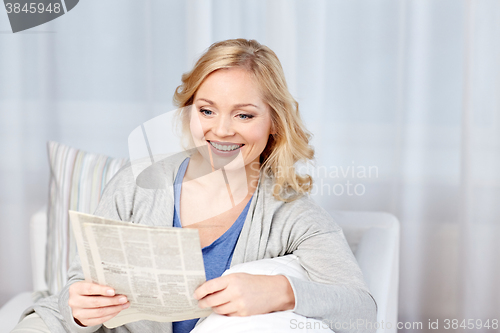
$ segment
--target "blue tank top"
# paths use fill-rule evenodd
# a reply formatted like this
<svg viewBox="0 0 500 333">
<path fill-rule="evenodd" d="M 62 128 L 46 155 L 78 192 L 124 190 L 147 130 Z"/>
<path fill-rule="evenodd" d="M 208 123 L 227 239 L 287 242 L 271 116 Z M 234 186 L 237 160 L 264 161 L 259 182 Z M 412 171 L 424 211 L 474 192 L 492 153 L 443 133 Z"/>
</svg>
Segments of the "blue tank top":
<svg viewBox="0 0 500 333">
<path fill-rule="evenodd" d="M 243 226 L 252 199 L 250 199 L 240 215 L 230 228 L 222 235 L 211 244 L 202 248 L 202 252 L 206 276 L 207 280 L 220 277 L 225 270 L 229 269 L 236 244 Z M 181 186 L 190 158 L 186 158 L 181 165 L 174 181 L 174 214 L 173 227 L 182 227 L 179 215 L 180 205 Z M 193 319 L 173 322 L 173 333 L 189 333 L 195 326 L 199 319 Z"/>
</svg>

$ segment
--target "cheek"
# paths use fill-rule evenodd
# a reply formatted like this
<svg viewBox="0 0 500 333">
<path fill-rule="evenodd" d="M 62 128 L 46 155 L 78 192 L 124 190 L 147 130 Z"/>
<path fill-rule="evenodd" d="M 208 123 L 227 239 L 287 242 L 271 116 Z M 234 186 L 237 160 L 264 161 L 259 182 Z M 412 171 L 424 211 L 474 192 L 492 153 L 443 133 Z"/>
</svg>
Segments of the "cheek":
<svg viewBox="0 0 500 333">
<path fill-rule="evenodd" d="M 253 127 L 247 131 L 247 133 L 246 138 L 248 142 L 255 146 L 257 146 L 263 149 L 266 145 L 268 140 L 269 134 L 269 130 L 266 126 L 262 125 L 263 126 L 257 126 Z"/>
<path fill-rule="evenodd" d="M 190 129 L 194 140 L 202 140 L 204 136 L 204 131 L 198 115 L 197 113 L 193 112 L 191 113 L 190 122 Z"/>
</svg>

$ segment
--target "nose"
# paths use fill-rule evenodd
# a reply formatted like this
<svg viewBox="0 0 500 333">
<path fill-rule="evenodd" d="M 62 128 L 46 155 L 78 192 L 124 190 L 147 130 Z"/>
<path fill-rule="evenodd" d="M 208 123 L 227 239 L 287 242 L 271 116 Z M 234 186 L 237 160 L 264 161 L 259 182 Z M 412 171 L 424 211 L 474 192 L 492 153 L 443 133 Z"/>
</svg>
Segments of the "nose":
<svg viewBox="0 0 500 333">
<path fill-rule="evenodd" d="M 213 126 L 212 130 L 216 136 L 221 138 L 234 135 L 234 130 L 232 124 L 231 118 L 228 116 L 222 115 L 216 119 Z"/>
</svg>

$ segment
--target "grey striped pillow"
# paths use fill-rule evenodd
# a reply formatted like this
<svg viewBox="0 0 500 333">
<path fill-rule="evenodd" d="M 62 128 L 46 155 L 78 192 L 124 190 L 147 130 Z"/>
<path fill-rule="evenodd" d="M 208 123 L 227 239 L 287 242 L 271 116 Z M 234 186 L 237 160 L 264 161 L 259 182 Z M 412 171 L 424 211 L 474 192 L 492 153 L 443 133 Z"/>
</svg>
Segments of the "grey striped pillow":
<svg viewBox="0 0 500 333">
<path fill-rule="evenodd" d="M 88 213 L 94 213 L 105 185 L 119 169 L 127 163 L 127 159 L 119 158 L 113 158 L 103 155 L 89 153 L 54 142 L 48 142 L 48 151 L 50 167 L 50 183 L 49 194 L 47 239 L 45 277 L 50 294 L 57 294 L 67 282 L 67 271 L 76 250 L 76 246 L 69 221 L 68 210 L 73 210 Z"/>
</svg>

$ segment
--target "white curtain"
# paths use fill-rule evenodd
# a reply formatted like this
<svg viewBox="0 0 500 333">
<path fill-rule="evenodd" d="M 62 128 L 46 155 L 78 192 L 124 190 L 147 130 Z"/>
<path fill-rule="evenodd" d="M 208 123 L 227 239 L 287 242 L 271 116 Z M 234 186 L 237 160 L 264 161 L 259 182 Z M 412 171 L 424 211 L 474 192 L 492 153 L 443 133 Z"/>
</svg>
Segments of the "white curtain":
<svg viewBox="0 0 500 333">
<path fill-rule="evenodd" d="M 238 37 L 255 39 L 273 49 L 281 59 L 291 91 L 299 102 L 302 115 L 313 135 L 317 156 L 315 199 L 328 209 L 389 211 L 401 221 L 400 322 L 439 321 L 442 329 L 444 319 L 500 319 L 500 171 L 500 2 L 493 0 L 424 0 L 248 1 L 82 0 L 71 12 L 47 24 L 16 34 L 9 33 L 7 14 L 0 12 L 0 305 L 18 292 L 31 289 L 28 229 L 29 217 L 47 202 L 48 176 L 45 142 L 52 139 L 84 150 L 116 156 L 127 156 L 127 135 L 138 125 L 173 108 L 171 100 L 182 73 L 190 69 L 199 55 L 213 42 Z"/>
</svg>

